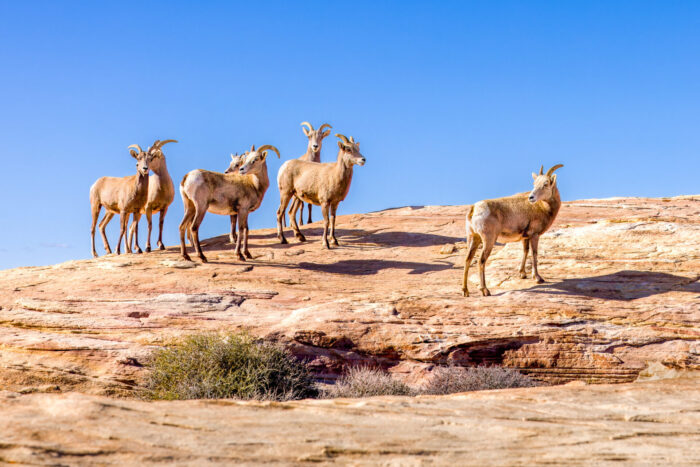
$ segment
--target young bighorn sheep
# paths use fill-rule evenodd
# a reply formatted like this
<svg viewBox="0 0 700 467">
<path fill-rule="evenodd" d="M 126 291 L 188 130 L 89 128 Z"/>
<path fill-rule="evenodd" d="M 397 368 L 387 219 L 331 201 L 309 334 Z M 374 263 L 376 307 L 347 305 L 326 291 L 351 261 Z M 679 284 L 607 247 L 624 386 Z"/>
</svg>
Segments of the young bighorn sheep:
<svg viewBox="0 0 700 467">
<path fill-rule="evenodd" d="M 330 129 L 332 125 L 325 123 L 315 131 L 311 124 L 305 121 L 301 123 L 302 129 L 308 139 L 307 152 L 298 159 L 313 162 L 321 162 L 321 156 L 322 140 L 330 134 Z M 299 224 L 303 226 L 303 201 L 295 197 L 289 209 L 290 214 L 300 208 Z M 312 218 L 311 214 L 312 210 L 312 204 L 308 204 L 308 218 L 307 223 L 312 223 Z M 327 126 L 329 130 L 324 131 Z M 305 125 L 309 128 L 304 128 Z"/>
<path fill-rule="evenodd" d="M 185 242 L 185 232 L 189 230 L 196 251 L 202 262 L 207 262 L 200 245 L 198 230 L 206 211 L 222 215 L 237 215 L 239 235 L 236 240 L 235 252 L 240 260 L 245 261 L 245 257 L 253 258 L 248 249 L 248 214 L 259 207 L 269 184 L 266 161 L 267 151 L 272 150 L 280 157 L 279 151 L 273 145 L 264 145 L 257 149 L 253 146 L 239 169 L 239 173 L 219 173 L 199 169 L 189 172 L 181 182 L 180 191 L 185 209 L 184 217 L 179 227 L 180 233 L 181 253 L 184 259 L 191 260 L 186 251 Z"/>
<path fill-rule="evenodd" d="M 526 278 L 525 265 L 529 249 L 532 248 L 532 277 L 539 283 L 545 282 L 538 272 L 537 263 L 539 237 L 552 225 L 561 206 L 561 201 L 556 182 L 557 176 L 552 172 L 564 166 L 558 163 L 543 174 L 543 166 L 538 174 L 533 173 L 534 187 L 530 193 L 525 192 L 508 197 L 480 201 L 474 204 L 468 213 L 466 221 L 467 233 L 467 253 L 465 263 L 462 288 L 464 296 L 469 296 L 468 287 L 468 274 L 470 265 L 480 244 L 483 244 L 483 250 L 479 259 L 480 289 L 484 296 L 491 295 L 485 284 L 485 264 L 496 241 L 507 242 L 521 241 L 523 246 L 523 254 L 519 272 L 521 278 Z"/>
<path fill-rule="evenodd" d="M 342 140 L 338 142 L 339 150 L 336 163 L 320 163 L 305 161 L 297 159 L 286 161 L 281 168 L 278 174 L 278 184 L 280 192 L 280 205 L 277 212 L 277 223 L 278 237 L 282 244 L 288 243 L 283 233 L 282 222 L 287 205 L 294 196 L 307 203 L 321 206 L 324 220 L 324 229 L 322 243 L 324 248 L 331 249 L 328 241 L 329 219 L 330 212 L 330 234 L 334 245 L 338 245 L 335 233 L 336 212 L 338 204 L 344 200 L 349 190 L 352 178 L 354 165 L 364 165 L 366 160 L 359 150 L 359 143 L 340 134 L 335 135 Z M 300 231 L 295 218 L 296 210 L 293 210 L 290 219 L 296 237 L 301 241 L 305 241 L 305 237 Z"/>
<path fill-rule="evenodd" d="M 117 254 L 121 254 L 121 242 L 126 233 L 129 215 L 134 214 L 134 222 L 138 222 L 136 216 L 143 208 L 147 201 L 149 182 L 149 168 L 152 158 L 152 154 L 142 150 L 139 145 L 129 145 L 130 153 L 136 160 L 137 174 L 125 177 L 102 177 L 93 184 L 90 190 L 90 199 L 92 216 L 91 239 L 93 258 L 98 256 L 95 247 L 95 227 L 101 210 L 104 205 L 106 213 L 99 225 L 106 253 L 112 253 L 104 229 L 116 213 L 120 215 L 120 233 L 117 248 Z M 132 252 L 130 244 L 124 237 L 127 254 Z M 141 251 L 137 244 L 137 252 L 141 254 Z"/>
<path fill-rule="evenodd" d="M 146 246 L 146 251 L 151 252 L 152 215 L 156 213 L 160 212 L 159 224 L 159 232 L 157 244 L 160 250 L 165 249 L 162 239 L 164 219 L 170 205 L 174 198 L 174 186 L 168 171 L 164 154 L 162 148 L 165 144 L 173 142 L 177 143 L 176 140 L 171 139 L 163 141 L 156 140 L 151 147 L 147 150 L 152 156 L 152 160 L 150 169 L 153 173 L 149 178 L 148 194 L 147 203 L 139 214 L 134 215 L 136 222 L 132 222 L 129 233 L 129 245 L 135 232 L 136 238 L 136 250 L 140 251 L 138 244 L 138 224 L 141 214 L 145 214 L 148 226 L 148 232 Z"/>
</svg>

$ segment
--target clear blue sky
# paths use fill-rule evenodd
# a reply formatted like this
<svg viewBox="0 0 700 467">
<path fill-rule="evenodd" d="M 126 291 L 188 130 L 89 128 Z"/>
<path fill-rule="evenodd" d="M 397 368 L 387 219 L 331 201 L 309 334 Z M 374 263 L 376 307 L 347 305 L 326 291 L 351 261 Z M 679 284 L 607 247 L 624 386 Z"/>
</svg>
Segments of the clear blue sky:
<svg viewBox="0 0 700 467">
<path fill-rule="evenodd" d="M 700 193 L 700 1 L 396 2 L 69 2 L 0 2 L 0 153 L 2 172 L 0 215 L 0 268 L 44 264 L 90 256 L 88 187 L 101 175 L 122 176 L 136 173 L 126 147 L 132 143 L 148 146 L 154 139 L 179 139 L 166 150 L 171 175 L 177 184 L 187 171 L 197 168 L 225 170 L 231 152 L 243 151 L 252 144 L 276 144 L 285 159 L 301 156 L 307 146 L 299 122 L 331 123 L 335 130 L 359 139 L 368 164 L 357 169 L 348 198 L 339 208 L 339 215 L 405 205 L 462 204 L 530 189 L 532 170 L 564 162 L 558 181 L 564 199 L 618 196 L 665 196 Z M 273 182 L 260 209 L 250 219 L 253 228 L 272 227 L 280 196 Z M 183 211 L 178 193 L 166 221 L 166 244 L 175 244 Z M 202 227 L 203 238 L 228 232 L 228 218 L 207 214 Z M 335 137 L 328 137 L 321 156 L 328 161 L 336 158 Z M 269 168 L 273 181 L 281 162 L 270 157 Z M 114 219 L 108 234 L 115 240 L 117 223 Z"/>
</svg>

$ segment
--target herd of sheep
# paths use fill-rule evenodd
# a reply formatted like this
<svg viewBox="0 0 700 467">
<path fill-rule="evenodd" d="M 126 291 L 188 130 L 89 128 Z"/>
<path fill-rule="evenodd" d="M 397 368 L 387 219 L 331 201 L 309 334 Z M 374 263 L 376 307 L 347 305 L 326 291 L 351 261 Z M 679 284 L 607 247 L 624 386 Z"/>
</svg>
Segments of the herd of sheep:
<svg viewBox="0 0 700 467">
<path fill-rule="evenodd" d="M 253 146 L 241 155 L 233 155 L 228 169 L 223 173 L 199 169 L 187 173 L 179 184 L 184 206 L 184 217 L 179 227 L 181 254 L 185 260 L 191 260 L 186 249 L 185 238 L 186 234 L 202 262 L 208 261 L 202 251 L 198 231 L 206 212 L 231 216 L 230 242 L 235 244 L 235 253 L 241 261 L 252 257 L 248 248 L 248 215 L 259 207 L 269 186 L 266 159 L 269 150 L 281 157 L 278 149 L 271 145 Z M 561 205 L 554 171 L 563 166 L 559 164 L 544 172 L 542 167 L 538 174 L 533 173 L 534 186 L 532 191 L 496 199 L 479 201 L 471 207 L 466 219 L 467 245 L 462 289 L 464 296 L 469 296 L 467 282 L 469 267 L 479 246 L 484 245 L 479 261 L 480 289 L 484 296 L 491 295 L 485 283 L 485 264 L 496 241 L 507 242 L 520 241 L 524 247 L 519 276 L 526 278 L 525 266 L 528 253 L 532 249 L 532 277 L 539 283 L 543 282 L 537 267 L 539 237 L 552 225 Z M 338 246 L 335 230 L 337 206 L 347 195 L 352 179 L 354 165 L 364 165 L 365 157 L 360 153 L 358 141 L 337 133 L 339 150 L 336 162 L 322 164 L 320 156 L 323 139 L 329 135 L 331 126 L 325 123 L 315 130 L 309 122 L 302 122 L 302 128 L 308 140 L 307 150 L 301 157 L 284 162 L 279 170 L 277 179 L 281 202 L 277 212 L 277 236 L 281 243 L 287 244 L 283 229 L 287 206 L 292 202 L 289 210 L 290 224 L 298 240 L 305 241 L 295 217 L 299 211 L 299 223 L 303 224 L 303 202 L 308 203 L 308 222 L 311 222 L 311 205 L 321 206 L 324 223 L 322 247 L 330 249 L 330 242 Z M 120 214 L 120 232 L 116 250 L 119 255 L 123 238 L 126 252 L 142 252 L 138 242 L 138 222 L 144 213 L 149 224 L 145 251 L 151 252 L 152 215 L 159 212 L 159 232 L 157 245 L 161 250 L 165 249 L 162 239 L 164 218 L 174 198 L 174 186 L 167 169 L 163 146 L 176 140 L 157 140 L 145 151 L 138 145 L 129 146 L 130 153 L 136 160 L 137 174 L 126 177 L 101 177 L 90 188 L 92 255 L 98 257 L 95 247 L 95 231 L 101 209 L 107 211 L 99 224 L 99 228 L 107 254 L 112 252 L 104 230 L 115 214 Z M 128 225 L 130 215 L 133 221 Z"/>
</svg>

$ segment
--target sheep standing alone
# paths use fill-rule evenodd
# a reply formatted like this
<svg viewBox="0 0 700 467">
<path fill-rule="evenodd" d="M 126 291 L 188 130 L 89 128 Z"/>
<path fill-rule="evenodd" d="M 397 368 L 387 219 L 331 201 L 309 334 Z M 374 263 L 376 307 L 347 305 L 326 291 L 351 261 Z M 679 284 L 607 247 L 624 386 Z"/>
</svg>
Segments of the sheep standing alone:
<svg viewBox="0 0 700 467">
<path fill-rule="evenodd" d="M 200 245 L 198 230 L 206 211 L 222 215 L 237 215 L 239 234 L 237 238 L 235 252 L 240 260 L 245 261 L 245 257 L 253 258 L 248 249 L 248 214 L 259 207 L 269 184 L 266 161 L 267 150 L 272 150 L 280 157 L 279 151 L 272 145 L 264 145 L 257 149 L 253 146 L 245 158 L 245 162 L 238 169 L 239 173 L 220 173 L 197 169 L 186 174 L 181 183 L 180 191 L 185 209 L 184 216 L 179 228 L 180 232 L 181 253 L 184 259 L 191 260 L 186 251 L 185 242 L 185 234 L 188 229 L 198 255 L 203 262 L 207 262 Z"/>
<path fill-rule="evenodd" d="M 352 136 L 349 140 L 343 135 L 335 134 L 342 140 L 338 142 L 339 150 L 336 163 L 320 163 L 305 161 L 297 159 L 286 161 L 278 172 L 278 184 L 280 192 L 280 205 L 277 212 L 277 220 L 278 238 L 282 244 L 288 243 L 284 235 L 282 223 L 286 208 L 290 200 L 295 196 L 305 202 L 321 206 L 324 220 L 324 227 L 322 243 L 323 247 L 329 249 L 328 232 L 330 222 L 330 235 L 335 246 L 339 244 L 335 236 L 335 226 L 337 206 L 347 195 L 352 179 L 354 164 L 362 166 L 366 160 L 359 150 L 359 142 L 355 142 Z M 305 241 L 305 237 L 300 231 L 295 219 L 296 209 L 289 218 L 296 237 L 301 241 Z"/>
<path fill-rule="evenodd" d="M 112 253 L 104 230 L 115 214 L 120 214 L 120 233 L 117 248 L 117 254 L 121 254 L 121 242 L 126 233 L 129 215 L 134 213 L 134 220 L 131 225 L 138 222 L 137 215 L 146 204 L 148 195 L 149 179 L 149 165 L 152 159 L 152 153 L 143 151 L 139 145 L 131 145 L 129 148 L 136 148 L 138 152 L 133 149 L 130 149 L 130 153 L 136 160 L 137 174 L 125 177 L 103 177 L 99 179 L 90 187 L 90 198 L 92 218 L 91 233 L 91 241 L 93 258 L 98 256 L 95 247 L 95 228 L 102 206 L 106 210 L 105 215 L 99 225 L 106 253 Z M 125 237 L 125 247 L 127 254 L 132 252 L 130 243 Z M 140 249 L 137 243 L 137 252 L 141 253 Z"/>
<path fill-rule="evenodd" d="M 539 174 L 533 173 L 534 187 L 530 193 L 522 193 L 507 197 L 480 201 L 474 204 L 468 213 L 466 221 L 467 233 L 467 252 L 465 263 L 462 288 L 464 296 L 469 296 L 468 287 L 468 274 L 470 265 L 480 244 L 483 244 L 483 250 L 479 260 L 480 290 L 484 296 L 489 296 L 490 292 L 485 284 L 485 264 L 496 241 L 507 242 L 521 241 L 523 246 L 523 255 L 519 272 L 521 278 L 526 278 L 525 265 L 529 249 L 532 248 L 532 274 L 537 283 L 544 282 L 537 269 L 538 247 L 539 237 L 552 225 L 561 206 L 561 201 L 556 182 L 556 176 L 553 172 L 564 165 L 559 164 L 550 168 L 544 175 L 542 166 Z"/>
</svg>

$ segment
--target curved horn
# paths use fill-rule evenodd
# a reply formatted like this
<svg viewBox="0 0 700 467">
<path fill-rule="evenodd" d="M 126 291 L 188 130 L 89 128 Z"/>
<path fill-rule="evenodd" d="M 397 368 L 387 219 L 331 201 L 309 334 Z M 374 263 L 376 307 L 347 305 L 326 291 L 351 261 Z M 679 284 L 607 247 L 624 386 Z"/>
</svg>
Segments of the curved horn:
<svg viewBox="0 0 700 467">
<path fill-rule="evenodd" d="M 305 121 L 300 124 L 302 126 L 307 125 L 310 131 L 314 131 L 314 129 L 312 125 L 308 122 Z"/>
<path fill-rule="evenodd" d="M 253 152 L 255 151 L 255 147 L 256 146 L 252 145 L 250 151 L 248 152 Z"/>
<path fill-rule="evenodd" d="M 158 145 L 158 147 L 161 147 L 166 144 L 171 143 L 176 143 L 179 141 L 172 139 L 167 139 L 169 140 L 160 141 L 157 143 Z M 156 145 L 156 143 L 154 143 L 154 147 Z"/>
<path fill-rule="evenodd" d="M 136 148 L 139 152 L 139 153 L 143 152 L 142 148 L 137 144 L 133 144 L 133 145 L 128 146 L 128 148 Z"/>
<path fill-rule="evenodd" d="M 345 144 L 351 144 L 347 137 L 343 135 L 338 133 L 339 134 L 335 134 L 335 136 L 342 140 Z"/>
<path fill-rule="evenodd" d="M 327 128 L 331 128 L 333 127 L 329 124 L 325 123 L 319 127 L 318 131 L 321 132 L 325 129 L 323 128 L 329 127 Z"/>
<path fill-rule="evenodd" d="M 350 137 L 350 142 L 354 144 L 355 144 L 355 141 L 353 136 Z"/>
<path fill-rule="evenodd" d="M 551 176 L 554 171 L 558 169 L 563 167 L 563 164 L 558 164 L 550 168 L 546 174 L 548 177 Z"/>
<path fill-rule="evenodd" d="M 271 145 L 264 145 L 258 148 L 258 152 L 261 152 L 269 149 L 270 150 L 274 151 L 278 156 L 278 158 L 281 158 L 280 154 L 277 148 Z"/>
<path fill-rule="evenodd" d="M 542 164 L 539 172 L 539 175 L 543 175 L 543 166 Z"/>
</svg>

